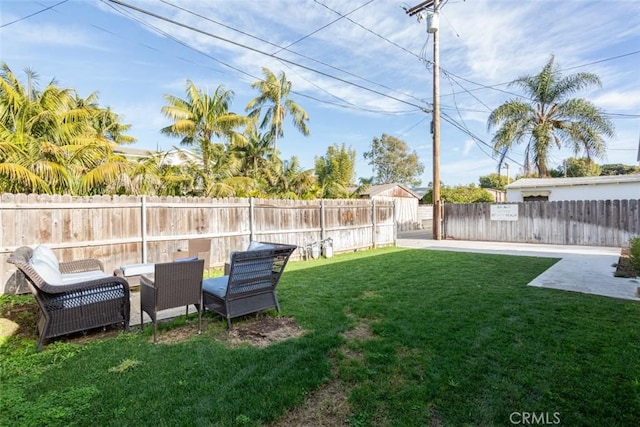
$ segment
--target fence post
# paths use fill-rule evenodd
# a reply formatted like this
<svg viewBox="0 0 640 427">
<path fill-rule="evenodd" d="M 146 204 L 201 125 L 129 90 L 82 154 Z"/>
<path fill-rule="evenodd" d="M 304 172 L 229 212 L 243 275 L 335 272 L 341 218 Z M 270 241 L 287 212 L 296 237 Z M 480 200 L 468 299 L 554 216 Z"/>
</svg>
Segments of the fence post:
<svg viewBox="0 0 640 427">
<path fill-rule="evenodd" d="M 394 223 L 393 232 L 393 238 L 394 244 L 396 243 L 397 239 L 397 229 L 398 225 L 397 222 L 398 214 L 396 210 L 397 208 L 396 201 L 393 201 L 393 225 Z"/>
<path fill-rule="evenodd" d="M 250 196 L 249 203 L 249 215 L 250 237 L 250 241 L 252 241 L 256 240 L 255 237 L 254 212 L 254 198 Z"/>
<path fill-rule="evenodd" d="M 326 238 L 325 219 L 325 200 L 321 198 L 320 211 L 320 222 L 321 232 L 320 239 L 323 240 Z"/>
<path fill-rule="evenodd" d="M 146 196 L 143 195 L 141 198 L 141 239 L 142 249 L 141 247 L 142 253 L 142 263 L 147 263 L 147 249 L 146 244 L 147 246 L 146 226 L 147 222 L 146 201 Z"/>
<path fill-rule="evenodd" d="M 371 199 L 372 205 L 372 242 L 373 248 L 376 248 L 377 244 L 376 233 L 377 226 L 376 221 L 376 203 L 375 199 Z"/>
</svg>

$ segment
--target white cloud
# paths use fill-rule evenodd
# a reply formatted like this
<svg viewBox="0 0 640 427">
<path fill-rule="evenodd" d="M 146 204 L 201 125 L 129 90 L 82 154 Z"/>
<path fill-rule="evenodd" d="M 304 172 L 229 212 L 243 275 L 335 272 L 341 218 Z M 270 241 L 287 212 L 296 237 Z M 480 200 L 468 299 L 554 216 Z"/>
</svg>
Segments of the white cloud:
<svg viewBox="0 0 640 427">
<path fill-rule="evenodd" d="M 638 110 L 640 107 L 640 89 L 622 92 L 616 90 L 605 92 L 588 100 L 592 102 L 596 105 L 608 111 L 614 111 L 631 110 L 633 109 Z"/>
<path fill-rule="evenodd" d="M 475 141 L 469 139 L 465 141 L 463 151 L 462 149 L 462 154 L 466 156 L 466 155 L 470 153 L 473 148 L 477 146 L 476 145 Z"/>
</svg>

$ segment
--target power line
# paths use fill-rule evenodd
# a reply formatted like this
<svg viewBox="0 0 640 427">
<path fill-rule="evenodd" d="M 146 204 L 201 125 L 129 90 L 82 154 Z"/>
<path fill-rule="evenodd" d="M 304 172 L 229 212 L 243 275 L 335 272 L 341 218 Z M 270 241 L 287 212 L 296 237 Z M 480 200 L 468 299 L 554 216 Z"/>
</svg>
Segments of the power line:
<svg viewBox="0 0 640 427">
<path fill-rule="evenodd" d="M 345 18 L 349 15 L 364 7 L 369 4 L 373 2 L 373 0 L 369 0 L 368 2 L 363 4 L 347 13 L 346 15 L 342 15 L 338 18 L 317 29 L 310 33 L 282 48 L 278 51 L 273 53 L 276 54 L 283 50 L 288 50 L 288 48 L 296 44 L 313 35 L 335 23 Z"/>
<path fill-rule="evenodd" d="M 109 4 L 111 8 L 131 19 L 151 29 L 185 47 L 213 60 L 240 73 L 257 80 L 261 79 L 241 69 L 223 61 L 202 51 L 191 46 L 157 27 L 130 14 L 120 10 Z M 376 110 L 358 106 L 351 105 L 343 105 L 333 102 L 321 99 L 294 91 L 291 92 L 300 96 L 306 97 L 315 101 L 341 107 L 342 108 L 349 108 L 361 111 L 393 115 L 406 114 L 411 112 L 415 112 L 415 110 L 406 111 L 392 111 Z M 374 92 L 395 100 L 399 100 L 398 99 L 367 88 L 348 81 L 343 81 L 345 82 Z M 295 63 L 291 61 L 286 60 L 261 52 L 262 53 L 271 56 L 275 59 L 287 63 L 292 63 L 306 69 L 311 69 L 309 68 Z M 202 31 L 198 30 L 182 24 L 177 24 L 201 33 Z M 424 107 L 418 107 L 420 111 L 424 111 Z M 415 107 L 415 105 L 405 102 L 404 103 Z M 109 0 L 108 1 L 120 4 L 118 3 L 120 2 Z M 188 12 L 188 10 L 180 8 L 181 9 Z M 161 17 L 159 19 L 168 20 Z M 319 71 L 315 71 L 321 74 L 323 73 Z M 171 4 L 165 1 L 164 1 L 166 4 Z M 267 43 L 274 44 L 267 41 L 265 41 Z M 151 16 L 158 17 L 152 14 L 151 14 Z M 340 99 L 344 102 L 348 102 L 346 101 Z M 208 33 L 203 34 L 208 35 Z"/>
<path fill-rule="evenodd" d="M 610 61 L 633 55 L 640 54 L 640 50 L 635 50 L 637 51 L 634 51 L 606 58 L 587 63 L 562 69 L 562 70 L 559 71 L 564 71 L 587 66 Z"/>
<path fill-rule="evenodd" d="M 524 96 L 507 91 L 495 88 L 501 86 L 507 86 L 513 83 L 519 79 L 517 78 L 507 82 L 503 82 L 490 85 L 481 84 L 457 75 L 450 73 L 453 76 L 468 82 L 479 86 L 479 88 L 473 89 L 468 90 L 471 91 L 476 91 L 484 89 L 490 89 L 520 97 Z M 610 61 L 634 55 L 640 54 L 640 50 L 637 50 L 614 56 L 605 58 L 587 63 L 586 63 L 557 70 L 561 72 L 578 68 L 587 67 L 587 66 Z"/>
<path fill-rule="evenodd" d="M 275 56 L 278 53 L 284 50 L 304 58 L 368 82 L 411 98 L 411 95 L 403 93 L 355 74 L 331 65 L 300 53 L 290 50 L 289 47 L 298 42 L 296 42 L 284 47 L 278 45 L 267 40 L 205 16 L 183 7 L 174 4 L 166 0 L 159 1 L 177 9 L 218 25 L 251 38 L 278 48 L 272 55 L 284 65 L 293 71 L 286 63 Z M 325 93 L 347 104 L 351 105 L 353 109 L 370 112 L 378 112 L 384 114 L 396 114 L 404 112 L 389 112 L 381 110 L 374 110 L 360 107 L 350 102 L 331 93 L 327 90 L 312 82 L 297 72 L 298 76 Z M 372 2 L 372 0 L 347 13 L 350 14 Z M 350 108 L 331 102 L 326 103 L 340 106 L 346 108 Z M 319 102 L 324 102 L 317 98 L 309 97 Z M 308 35 L 298 40 L 299 41 L 310 36 Z M 317 30 L 310 34 L 316 34 Z M 423 101 L 417 98 L 414 98 L 419 101 Z M 329 25 L 327 25 L 321 28 L 325 28 Z M 336 20 L 331 23 L 338 21 Z"/>
<path fill-rule="evenodd" d="M 0 25 L 0 29 L 16 23 L 27 19 L 54 8 L 67 2 L 69 1 L 67 0 L 60 1 L 60 2 L 48 7 L 42 9 L 38 11 L 20 18 L 10 22 Z"/>
<path fill-rule="evenodd" d="M 170 23 L 190 30 L 260 54 L 307 70 L 324 76 L 359 88 L 405 104 L 424 110 L 424 106 L 420 106 L 387 94 L 324 72 L 313 68 L 275 55 L 261 50 L 194 27 L 157 14 L 153 12 L 125 3 L 119 0 L 100 0 L 118 4 L 122 6 Z M 370 83 L 414 99 L 421 102 L 422 100 L 411 95 L 400 92 L 392 88 L 367 79 L 336 67 L 288 49 L 287 51 L 347 74 Z M 178 6 L 173 5 L 164 0 L 162 1 L 167 4 L 215 23 L 253 38 L 277 47 L 282 48 L 273 43 L 249 34 L 205 17 Z"/>
<path fill-rule="evenodd" d="M 368 28 L 342 14 L 334 9 L 321 2 L 317 0 L 312 0 L 316 3 L 322 6 L 344 18 L 361 28 L 370 33 L 381 39 L 398 48 L 408 53 L 413 56 L 418 57 L 418 55 L 412 52 L 400 45 L 379 34 Z"/>
</svg>

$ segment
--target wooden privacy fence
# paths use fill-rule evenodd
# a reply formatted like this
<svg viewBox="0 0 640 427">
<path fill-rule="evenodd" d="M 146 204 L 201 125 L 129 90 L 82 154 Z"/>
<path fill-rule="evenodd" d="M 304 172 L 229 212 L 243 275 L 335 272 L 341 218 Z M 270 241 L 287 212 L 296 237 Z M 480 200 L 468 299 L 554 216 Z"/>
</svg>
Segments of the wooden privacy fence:
<svg viewBox="0 0 640 427">
<path fill-rule="evenodd" d="M 471 204 L 446 204 L 444 210 L 444 237 L 455 239 L 573 245 L 583 245 L 621 247 L 628 246 L 631 237 L 640 236 L 640 200 L 561 201 L 547 202 L 541 201 L 504 204 L 477 203 Z"/>
<path fill-rule="evenodd" d="M 300 201 L 235 198 L 221 199 L 165 197 L 114 196 L 75 197 L 64 195 L 45 195 L 3 194 L 0 198 L 0 236 L 2 259 L 0 263 L 0 276 L 4 285 L 0 289 L 0 293 L 16 285 L 13 274 L 16 269 L 5 261 L 18 246 L 44 244 L 52 248 L 61 261 L 97 257 L 109 272 L 122 265 L 144 262 L 167 262 L 177 250 L 187 250 L 189 239 L 211 238 L 210 266 L 222 266 L 229 258 L 230 251 L 246 249 L 250 240 L 270 241 L 301 246 L 327 238 L 332 238 L 335 253 L 395 244 L 396 233 L 393 203 L 365 199 Z M 293 258 L 300 258 L 303 251 L 297 250 Z"/>
</svg>

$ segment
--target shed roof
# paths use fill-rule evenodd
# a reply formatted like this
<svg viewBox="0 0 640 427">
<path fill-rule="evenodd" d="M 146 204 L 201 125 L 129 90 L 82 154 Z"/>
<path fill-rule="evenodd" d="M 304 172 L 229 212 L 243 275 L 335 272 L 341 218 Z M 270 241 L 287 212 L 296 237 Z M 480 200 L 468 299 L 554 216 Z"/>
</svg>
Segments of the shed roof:
<svg viewBox="0 0 640 427">
<path fill-rule="evenodd" d="M 526 178 L 520 179 L 506 186 L 507 189 L 533 188 L 550 187 L 566 187 L 590 185 L 615 184 L 626 183 L 640 183 L 640 174 L 633 174 L 631 175 L 618 175 L 606 176 L 584 177 L 560 178 Z"/>
<path fill-rule="evenodd" d="M 400 188 L 411 196 L 417 199 L 422 198 L 412 190 L 400 183 L 388 183 L 390 184 L 372 185 L 366 190 L 362 194 L 362 196 L 370 197 L 374 197 L 395 188 Z"/>
</svg>

